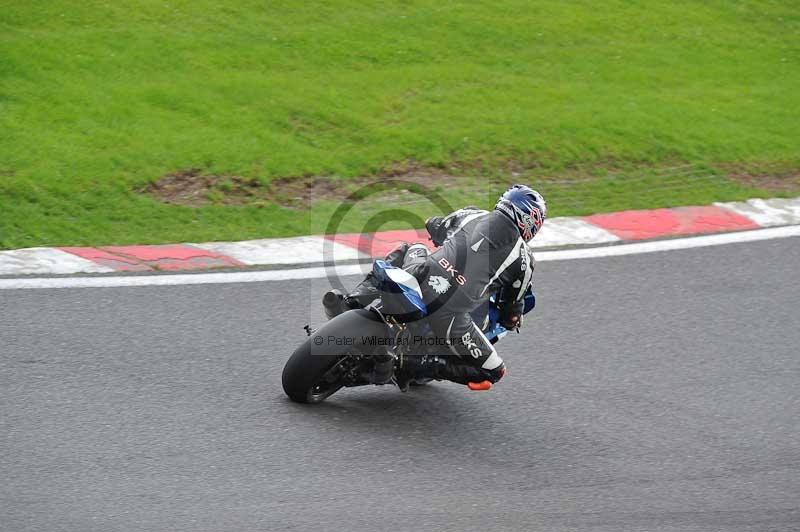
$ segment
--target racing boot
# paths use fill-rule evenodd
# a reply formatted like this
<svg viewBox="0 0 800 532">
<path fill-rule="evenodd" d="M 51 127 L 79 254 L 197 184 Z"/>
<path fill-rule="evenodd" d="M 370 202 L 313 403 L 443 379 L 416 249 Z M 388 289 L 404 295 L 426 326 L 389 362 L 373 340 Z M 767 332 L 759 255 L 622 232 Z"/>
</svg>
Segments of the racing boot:
<svg viewBox="0 0 800 532">
<path fill-rule="evenodd" d="M 403 361 L 403 366 L 396 371 L 394 379 L 395 383 L 401 391 L 407 391 L 408 387 L 416 381 L 429 379 L 446 380 L 467 386 L 474 391 L 488 390 L 507 373 L 504 363 L 493 370 L 485 370 L 465 363 L 456 357 L 448 356 L 408 356 Z"/>
<path fill-rule="evenodd" d="M 393 380 L 400 390 L 403 392 L 407 391 L 410 385 L 421 381 L 425 381 L 433 379 L 441 379 L 440 374 L 446 366 L 446 360 L 437 356 L 418 356 L 412 355 L 404 358 L 402 366 L 396 370 Z"/>
<path fill-rule="evenodd" d="M 377 283 L 371 271 L 361 283 L 360 283 L 350 292 L 343 297 L 343 306 L 344 310 L 364 308 L 380 297 L 380 292 L 377 287 Z"/>
<path fill-rule="evenodd" d="M 323 306 L 326 316 L 329 320 L 338 315 L 348 310 L 364 308 L 380 296 L 378 289 L 375 287 L 374 278 L 371 272 L 353 291 L 348 294 L 343 294 L 341 290 L 337 289 L 332 289 L 325 293 L 322 300 Z"/>
</svg>

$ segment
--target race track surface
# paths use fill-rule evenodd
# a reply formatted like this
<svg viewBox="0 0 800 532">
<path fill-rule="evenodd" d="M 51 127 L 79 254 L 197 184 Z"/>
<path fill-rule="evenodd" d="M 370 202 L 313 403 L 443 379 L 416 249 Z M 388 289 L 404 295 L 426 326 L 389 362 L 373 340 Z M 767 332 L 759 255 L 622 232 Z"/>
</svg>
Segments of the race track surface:
<svg viewBox="0 0 800 532">
<path fill-rule="evenodd" d="M 491 393 L 476 393 L 454 384 L 438 383 L 404 394 L 389 386 L 346 390 L 315 408 L 292 404 L 284 397 L 280 383 L 281 366 L 304 334 L 302 325 L 323 319 L 318 300 L 325 286 L 323 281 L 107 289 L 15 290 L 0 292 L 0 531 L 228 531 L 285 530 L 312 531 L 529 530 L 558 531 L 797 531 L 800 519 L 800 238 L 614 258 L 542 263 L 537 270 L 539 306 L 521 333 L 498 344 L 511 372 Z"/>
</svg>

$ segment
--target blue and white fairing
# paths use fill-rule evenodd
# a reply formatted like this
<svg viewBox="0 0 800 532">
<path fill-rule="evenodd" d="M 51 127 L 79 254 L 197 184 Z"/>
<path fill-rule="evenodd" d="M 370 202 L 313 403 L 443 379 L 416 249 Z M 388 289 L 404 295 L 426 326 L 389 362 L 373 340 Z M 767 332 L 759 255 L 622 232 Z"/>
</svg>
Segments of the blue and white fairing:
<svg viewBox="0 0 800 532">
<path fill-rule="evenodd" d="M 382 260 L 375 260 L 373 264 L 373 274 L 378 282 L 378 286 L 382 293 L 382 301 L 383 311 L 388 314 L 399 315 L 409 315 L 416 314 L 427 315 L 427 310 L 418 281 L 413 275 Z"/>
</svg>

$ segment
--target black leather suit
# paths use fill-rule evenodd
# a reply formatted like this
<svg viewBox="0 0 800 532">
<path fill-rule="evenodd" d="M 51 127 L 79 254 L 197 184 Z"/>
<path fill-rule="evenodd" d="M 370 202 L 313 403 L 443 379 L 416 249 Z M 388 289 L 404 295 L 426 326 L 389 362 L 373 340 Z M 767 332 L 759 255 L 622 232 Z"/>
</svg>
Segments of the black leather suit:
<svg viewBox="0 0 800 532">
<path fill-rule="evenodd" d="M 503 376 L 505 369 L 503 361 L 469 313 L 497 293 L 504 315 L 521 314 L 522 300 L 531 281 L 534 267 L 533 256 L 513 223 L 500 212 L 467 208 L 455 212 L 444 218 L 433 218 L 426 224 L 432 240 L 439 248 L 430 253 L 423 244 L 403 245 L 386 259 L 406 269 L 418 279 L 428 311 L 428 319 L 435 335 L 447 343 L 446 351 L 422 369 L 426 376 L 445 379 L 463 384 L 485 381 L 495 382 Z"/>
</svg>

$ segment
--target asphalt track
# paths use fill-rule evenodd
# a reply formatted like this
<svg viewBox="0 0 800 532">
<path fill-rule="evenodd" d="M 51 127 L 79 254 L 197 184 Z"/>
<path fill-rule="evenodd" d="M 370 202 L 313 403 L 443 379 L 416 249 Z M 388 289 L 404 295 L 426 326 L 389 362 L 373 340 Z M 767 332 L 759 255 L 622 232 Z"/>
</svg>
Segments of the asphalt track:
<svg viewBox="0 0 800 532">
<path fill-rule="evenodd" d="M 282 394 L 279 375 L 286 357 L 303 336 L 302 325 L 323 319 L 318 304 L 324 280 L 160 287 L 0 291 L 0 531 L 337 530 L 754 531 L 800 531 L 800 237 L 642 255 L 541 263 L 536 270 L 540 305 L 521 333 L 498 344 L 511 372 L 491 393 L 475 393 L 453 384 L 438 383 L 404 394 L 389 386 L 346 390 L 315 408 L 292 404 Z"/>
</svg>

